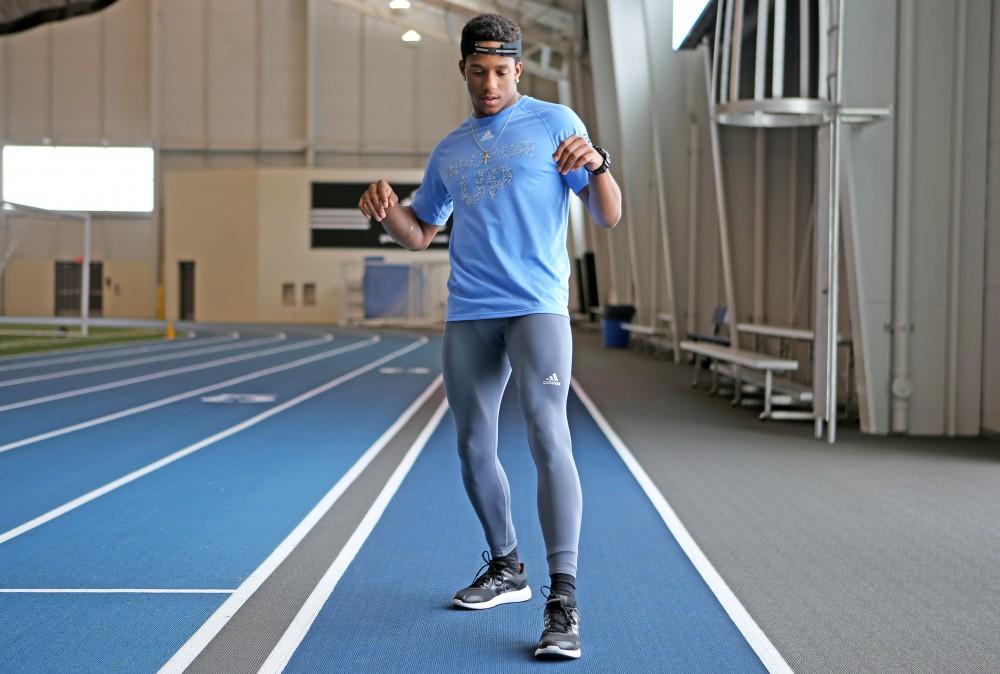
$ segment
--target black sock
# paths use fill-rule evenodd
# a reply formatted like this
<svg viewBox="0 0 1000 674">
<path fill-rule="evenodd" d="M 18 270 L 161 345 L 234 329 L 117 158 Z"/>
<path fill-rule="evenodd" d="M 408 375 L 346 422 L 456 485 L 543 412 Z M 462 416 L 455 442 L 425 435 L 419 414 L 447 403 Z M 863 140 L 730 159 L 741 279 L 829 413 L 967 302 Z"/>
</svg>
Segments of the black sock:
<svg viewBox="0 0 1000 674">
<path fill-rule="evenodd" d="M 564 573 L 557 573 L 550 576 L 551 582 L 551 589 L 552 593 L 562 595 L 575 600 L 575 578 L 573 575 Z"/>
<path fill-rule="evenodd" d="M 518 568 L 520 561 L 517 548 L 516 547 L 504 556 L 493 556 L 493 560 L 507 567 Z"/>
</svg>

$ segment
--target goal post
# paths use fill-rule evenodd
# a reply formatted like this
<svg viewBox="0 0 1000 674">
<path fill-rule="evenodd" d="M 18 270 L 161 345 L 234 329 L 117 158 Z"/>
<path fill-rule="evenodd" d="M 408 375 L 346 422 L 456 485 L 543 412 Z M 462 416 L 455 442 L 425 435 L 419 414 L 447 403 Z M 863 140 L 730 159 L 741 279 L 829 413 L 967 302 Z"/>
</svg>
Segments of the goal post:
<svg viewBox="0 0 1000 674">
<path fill-rule="evenodd" d="M 80 313 L 80 333 L 86 338 L 89 334 L 91 241 L 92 223 L 90 213 L 61 210 L 51 210 L 12 202 L 2 201 L 0 205 L 0 230 L 4 236 L 3 246 L 0 250 L 0 274 L 2 274 L 17 245 L 16 239 L 8 236 L 8 221 L 18 217 L 34 217 L 80 221 L 83 229 L 83 250 L 81 270 Z"/>
</svg>

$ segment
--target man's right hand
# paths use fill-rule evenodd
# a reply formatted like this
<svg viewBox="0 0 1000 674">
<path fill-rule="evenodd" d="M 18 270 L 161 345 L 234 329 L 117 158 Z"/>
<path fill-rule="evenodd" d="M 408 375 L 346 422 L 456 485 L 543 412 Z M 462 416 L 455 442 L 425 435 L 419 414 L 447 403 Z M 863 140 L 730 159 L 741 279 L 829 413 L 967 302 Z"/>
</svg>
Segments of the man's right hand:
<svg viewBox="0 0 1000 674">
<path fill-rule="evenodd" d="M 386 180 L 380 179 L 377 183 L 372 183 L 362 196 L 358 206 L 361 213 L 380 222 L 386 217 L 386 212 L 399 202 L 398 197 Z"/>
</svg>

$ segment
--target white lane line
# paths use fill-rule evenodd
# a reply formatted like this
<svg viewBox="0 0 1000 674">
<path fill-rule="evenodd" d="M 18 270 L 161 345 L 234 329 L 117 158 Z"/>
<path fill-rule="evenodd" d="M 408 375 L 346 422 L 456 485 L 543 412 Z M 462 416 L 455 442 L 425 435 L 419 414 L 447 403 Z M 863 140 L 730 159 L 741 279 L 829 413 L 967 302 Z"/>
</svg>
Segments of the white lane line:
<svg viewBox="0 0 1000 674">
<path fill-rule="evenodd" d="M 327 513 L 342 495 L 371 462 L 409 421 L 441 385 L 442 379 L 440 374 L 431 384 L 367 450 L 295 528 L 264 561 L 215 612 L 163 666 L 159 672 L 181 672 L 189 666 L 243 605 L 260 587 Z"/>
<path fill-rule="evenodd" d="M 32 588 L 26 589 L 0 588 L 0 594 L 232 594 L 235 590 L 227 589 L 180 589 L 164 588 L 160 589 L 142 588 L 115 588 L 111 589 L 99 588 L 53 588 L 38 589 Z"/>
<path fill-rule="evenodd" d="M 7 371 L 28 369 L 60 364 L 105 358 L 124 355 L 175 350 L 197 347 L 215 343 L 238 339 L 239 333 L 197 340 L 186 338 L 171 342 L 161 342 L 151 345 L 118 349 L 111 349 L 71 356 L 55 356 L 28 362 L 21 362 L 8 365 L 0 365 L 0 372 Z"/>
<path fill-rule="evenodd" d="M 286 666 L 345 572 L 375 527 L 390 502 L 448 409 L 446 399 L 440 405 L 390 477 L 366 514 L 294 618 L 257 673 L 277 673 L 282 671 Z"/>
<path fill-rule="evenodd" d="M 660 491 L 575 378 L 572 378 L 572 387 L 586 408 L 652 503 L 671 533 L 765 667 L 773 674 L 792 674 L 792 670 L 773 644 L 758 625 L 702 551 Z"/>
<path fill-rule="evenodd" d="M 331 335 L 326 338 L 311 340 L 288 345 L 205 362 L 110 382 L 107 383 L 16 402 L 0 406 L 0 413 L 8 411 L 64 399 L 122 387 L 172 376 L 220 366 L 242 361 L 310 347 L 331 341 L 334 337 Z"/>
<path fill-rule="evenodd" d="M 220 432 L 186 447 L 89 492 L 0 535 L 0 544 L 8 541 L 104 495 L 217 442 L 253 426 L 269 418 L 361 375 L 389 361 L 426 344 L 429 340 L 425 337 L 413 343 L 304 393 Z"/>
<path fill-rule="evenodd" d="M 7 380 L 0 380 L 0 388 L 61 378 L 110 370 L 139 365 L 179 359 L 226 351 L 230 352 L 287 340 L 286 333 L 279 333 L 271 337 L 219 345 L 163 355 L 158 355 L 68 370 Z"/>
<path fill-rule="evenodd" d="M 180 393 L 137 406 L 19 440 L 0 446 L 0 453 L 112 421 L 171 404 L 192 397 L 256 379 L 376 344 L 382 339 L 378 335 L 368 339 L 317 354 L 246 374 L 217 383 Z"/>
</svg>

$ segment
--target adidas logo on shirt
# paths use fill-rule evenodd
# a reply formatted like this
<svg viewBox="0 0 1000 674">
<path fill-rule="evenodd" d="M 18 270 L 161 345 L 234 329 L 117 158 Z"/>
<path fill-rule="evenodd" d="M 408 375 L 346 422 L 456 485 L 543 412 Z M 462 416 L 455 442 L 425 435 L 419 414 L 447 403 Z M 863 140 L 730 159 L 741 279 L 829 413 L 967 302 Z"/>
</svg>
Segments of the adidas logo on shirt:
<svg viewBox="0 0 1000 674">
<path fill-rule="evenodd" d="M 543 384 L 548 385 L 561 386 L 561 383 L 555 373 L 553 373 L 543 380 Z"/>
<path fill-rule="evenodd" d="M 481 140 L 485 141 L 493 138 L 493 135 L 490 130 L 487 130 L 481 137 L 480 141 Z"/>
</svg>

